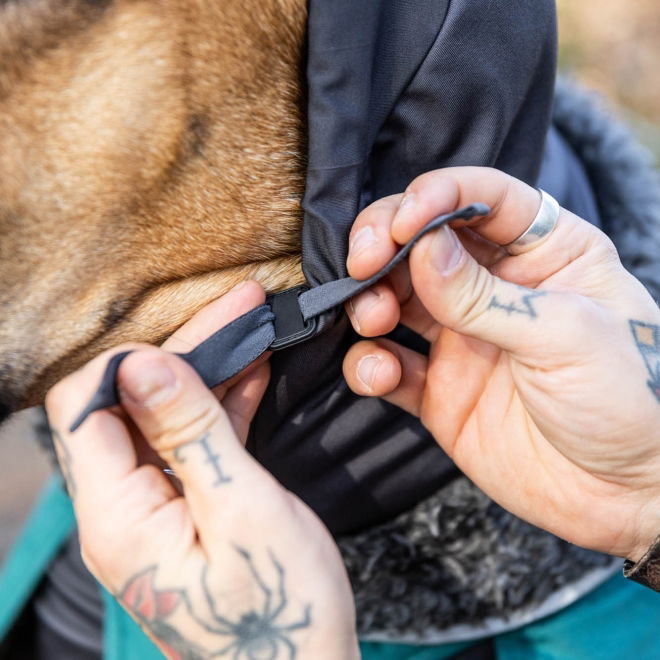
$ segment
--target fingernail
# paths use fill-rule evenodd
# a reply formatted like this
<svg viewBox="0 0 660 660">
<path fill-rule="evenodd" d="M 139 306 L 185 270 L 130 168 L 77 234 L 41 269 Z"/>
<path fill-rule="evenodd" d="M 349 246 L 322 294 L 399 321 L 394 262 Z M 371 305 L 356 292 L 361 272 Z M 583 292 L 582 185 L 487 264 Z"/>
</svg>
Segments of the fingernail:
<svg viewBox="0 0 660 660">
<path fill-rule="evenodd" d="M 407 192 L 402 199 L 391 224 L 391 230 L 395 236 L 402 230 L 405 234 L 405 230 L 409 216 L 414 216 L 417 204 L 417 196 L 413 193 Z M 402 225 L 401 229 L 396 229 L 401 225 Z"/>
<path fill-rule="evenodd" d="M 350 244 L 349 249 L 349 253 L 351 257 L 354 257 L 369 247 L 375 244 L 378 240 L 378 238 L 371 226 L 366 225 L 357 232 Z"/>
<path fill-rule="evenodd" d="M 373 290 L 367 290 L 355 298 L 350 300 L 349 304 L 352 311 L 355 322 L 357 326 L 356 330 L 359 332 L 361 328 L 361 319 L 363 319 L 365 314 L 377 304 L 382 297 Z"/>
<path fill-rule="evenodd" d="M 414 210 L 417 202 L 417 196 L 413 193 L 406 193 L 402 199 L 400 203 L 392 223 L 393 225 L 397 223 L 402 219 L 406 217 L 410 212 Z"/>
<path fill-rule="evenodd" d="M 441 229 L 436 232 L 431 247 L 431 262 L 436 269 L 443 275 L 449 275 L 456 269 L 461 260 L 464 250 L 454 231 L 446 225 L 443 225 Z"/>
<path fill-rule="evenodd" d="M 417 196 L 413 193 L 406 193 L 402 199 L 400 203 L 399 208 L 397 214 L 400 212 L 406 212 L 414 207 L 417 201 Z"/>
<path fill-rule="evenodd" d="M 178 389 L 178 382 L 175 375 L 170 368 L 158 361 L 154 360 L 150 362 L 145 362 L 140 372 L 129 372 L 122 380 L 120 394 L 141 407 L 151 408 L 161 404 L 172 398 Z"/>
<path fill-rule="evenodd" d="M 369 355 L 364 357 L 358 362 L 357 373 L 358 378 L 369 391 L 373 391 L 373 385 L 377 371 L 381 363 L 381 358 L 373 355 Z"/>
</svg>

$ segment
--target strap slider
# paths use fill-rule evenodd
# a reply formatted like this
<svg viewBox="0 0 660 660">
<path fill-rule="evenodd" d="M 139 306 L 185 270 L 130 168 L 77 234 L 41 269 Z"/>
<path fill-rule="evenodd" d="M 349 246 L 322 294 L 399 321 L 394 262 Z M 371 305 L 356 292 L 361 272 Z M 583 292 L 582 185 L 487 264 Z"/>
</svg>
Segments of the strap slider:
<svg viewBox="0 0 660 660">
<path fill-rule="evenodd" d="M 270 346 L 268 350 L 281 350 L 302 342 L 313 336 L 316 331 L 318 323 L 316 316 L 305 322 L 299 305 L 298 298 L 302 292 L 307 291 L 309 287 L 302 285 L 284 291 L 267 296 L 266 301 L 270 306 L 275 317 L 274 324 L 276 337 Z"/>
</svg>

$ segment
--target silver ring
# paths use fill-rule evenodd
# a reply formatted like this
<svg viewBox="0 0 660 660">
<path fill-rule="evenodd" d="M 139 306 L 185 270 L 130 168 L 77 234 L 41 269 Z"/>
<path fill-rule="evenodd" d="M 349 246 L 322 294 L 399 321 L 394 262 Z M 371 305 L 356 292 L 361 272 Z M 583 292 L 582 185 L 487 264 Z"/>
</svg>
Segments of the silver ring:
<svg viewBox="0 0 660 660">
<path fill-rule="evenodd" d="M 560 207 L 556 200 L 550 195 L 544 191 L 539 189 L 541 197 L 541 204 L 538 212 L 528 228 L 516 239 L 503 247 L 511 255 L 517 255 L 528 251 L 529 247 L 545 240 L 549 234 L 553 231 L 557 223 L 560 212 Z"/>
</svg>

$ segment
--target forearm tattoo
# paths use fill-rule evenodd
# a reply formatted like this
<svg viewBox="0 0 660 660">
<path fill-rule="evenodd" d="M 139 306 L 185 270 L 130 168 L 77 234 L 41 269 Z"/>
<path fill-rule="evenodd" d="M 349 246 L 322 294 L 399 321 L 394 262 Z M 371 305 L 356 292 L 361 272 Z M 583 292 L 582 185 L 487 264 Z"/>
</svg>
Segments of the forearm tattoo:
<svg viewBox="0 0 660 660">
<path fill-rule="evenodd" d="M 70 497 L 75 499 L 77 488 L 76 483 L 71 468 L 73 461 L 72 455 L 70 450 L 59 431 L 51 426 L 50 430 L 54 446 L 57 454 L 61 472 L 64 479 Z"/>
<path fill-rule="evenodd" d="M 292 638 L 292 633 L 311 626 L 311 605 L 305 605 L 302 612 L 292 623 L 284 624 L 278 622 L 284 617 L 291 619 L 291 610 L 285 582 L 285 569 L 269 550 L 274 575 L 272 586 L 257 569 L 251 555 L 244 548 L 235 548 L 246 563 L 253 582 L 264 600 L 259 608 L 246 610 L 233 620 L 220 613 L 220 606 L 208 582 L 207 568 L 203 569 L 200 578 L 201 587 L 206 603 L 206 608 L 193 606 L 187 589 L 159 589 L 154 585 L 158 567 L 153 566 L 132 577 L 118 597 L 138 621 L 142 628 L 156 638 L 168 657 L 180 660 L 204 660 L 224 656 L 237 660 L 274 660 L 278 658 L 296 659 L 297 647 Z M 202 647 L 177 630 L 177 623 L 186 623 L 188 631 L 197 628 L 210 634 L 210 639 L 217 640 L 211 649 Z"/>
<path fill-rule="evenodd" d="M 180 463 L 187 461 L 182 454 L 189 452 L 195 447 L 199 447 L 206 459 L 204 462 L 210 465 L 213 471 L 215 479 L 213 486 L 218 486 L 232 481 L 231 477 L 223 471 L 220 462 L 220 456 L 214 452 L 209 440 L 210 436 L 209 432 L 207 432 L 195 440 L 187 444 L 177 448 L 174 453 L 174 459 Z"/>
<path fill-rule="evenodd" d="M 629 323 L 636 345 L 643 359 L 650 378 L 647 383 L 651 391 L 660 403 L 660 326 L 631 319 Z"/>
<path fill-rule="evenodd" d="M 518 299 L 504 302 L 500 301 L 497 296 L 493 296 L 490 302 L 488 309 L 499 309 L 505 311 L 507 315 L 516 314 L 527 316 L 532 319 L 537 319 L 537 313 L 532 301 L 536 298 L 544 296 L 547 292 L 539 291 L 531 291 Z M 524 291 L 524 287 L 519 287 Z"/>
</svg>

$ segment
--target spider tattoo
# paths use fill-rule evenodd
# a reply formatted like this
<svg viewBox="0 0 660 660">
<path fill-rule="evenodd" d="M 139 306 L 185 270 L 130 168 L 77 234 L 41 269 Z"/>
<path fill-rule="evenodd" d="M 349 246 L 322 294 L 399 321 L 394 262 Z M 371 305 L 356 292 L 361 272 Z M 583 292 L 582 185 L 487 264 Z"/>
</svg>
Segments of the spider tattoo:
<svg viewBox="0 0 660 660">
<path fill-rule="evenodd" d="M 231 654 L 232 660 L 276 660 L 283 648 L 290 660 L 296 660 L 297 648 L 290 638 L 290 633 L 311 626 L 311 605 L 306 605 L 301 619 L 293 624 L 281 625 L 276 622 L 283 614 L 288 605 L 288 599 L 285 587 L 285 570 L 273 554 L 269 551 L 270 558 L 277 574 L 277 585 L 272 589 L 259 573 L 249 552 L 236 546 L 237 551 L 247 564 L 251 575 L 263 596 L 263 606 L 260 612 L 255 610 L 243 613 L 237 621 L 232 621 L 218 613 L 216 602 L 208 585 L 206 568 L 202 570 L 201 581 L 203 591 L 212 619 L 200 617 L 195 611 L 186 590 L 173 588 L 160 589 L 155 586 L 157 566 L 151 566 L 134 576 L 117 596 L 131 612 L 141 626 L 155 637 L 165 654 L 174 660 L 206 660 Z M 202 628 L 213 635 L 227 637 L 232 640 L 219 650 L 209 651 L 186 638 L 167 620 L 182 608 Z"/>
<path fill-rule="evenodd" d="M 268 586 L 256 568 L 249 552 L 236 546 L 237 552 L 245 559 L 252 575 L 264 597 L 262 612 L 251 611 L 242 615 L 238 621 L 233 622 L 217 613 L 215 601 L 208 587 L 205 568 L 202 579 L 205 596 L 214 620 L 212 624 L 205 623 L 204 626 L 209 632 L 233 637 L 233 641 L 222 649 L 213 653 L 211 657 L 223 656 L 232 653 L 232 660 L 275 660 L 282 646 L 288 651 L 290 660 L 296 659 L 297 650 L 288 633 L 307 627 L 311 624 L 311 608 L 309 604 L 305 606 L 303 616 L 298 622 L 283 626 L 277 624 L 277 619 L 282 615 L 288 604 L 288 599 L 285 588 L 285 572 L 283 567 L 269 550 L 269 555 L 279 577 L 275 595 L 272 588 Z"/>
</svg>

